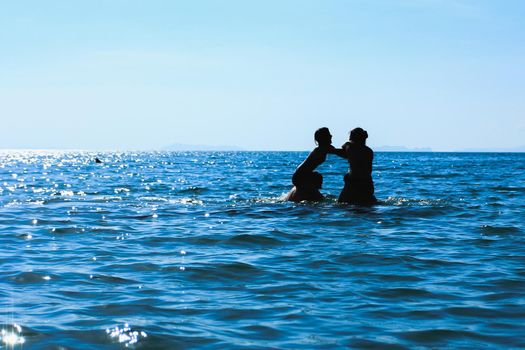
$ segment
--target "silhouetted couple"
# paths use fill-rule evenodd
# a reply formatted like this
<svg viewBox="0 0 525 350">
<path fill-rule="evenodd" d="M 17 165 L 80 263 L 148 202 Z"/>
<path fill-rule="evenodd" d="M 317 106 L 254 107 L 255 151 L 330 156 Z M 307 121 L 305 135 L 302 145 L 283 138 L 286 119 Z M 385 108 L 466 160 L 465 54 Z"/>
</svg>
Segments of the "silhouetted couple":
<svg viewBox="0 0 525 350">
<path fill-rule="evenodd" d="M 315 132 L 314 137 L 317 146 L 298 167 L 292 177 L 292 182 L 294 186 L 285 199 L 296 202 L 305 201 L 319 201 L 324 198 L 320 191 L 322 187 L 323 179 L 322 175 L 314 170 L 325 161 L 328 154 L 334 154 L 339 156 L 348 160 L 349 164 L 349 171 L 344 177 L 344 186 L 338 198 L 338 202 L 343 203 L 366 205 L 371 205 L 377 201 L 374 195 L 374 187 L 372 177 L 372 173 L 373 151 L 366 144 L 366 140 L 368 136 L 367 132 L 361 128 L 355 128 L 350 133 L 349 141 L 344 144 L 341 148 L 335 148 L 332 144 L 332 136 L 328 128 L 320 128 Z"/>
</svg>

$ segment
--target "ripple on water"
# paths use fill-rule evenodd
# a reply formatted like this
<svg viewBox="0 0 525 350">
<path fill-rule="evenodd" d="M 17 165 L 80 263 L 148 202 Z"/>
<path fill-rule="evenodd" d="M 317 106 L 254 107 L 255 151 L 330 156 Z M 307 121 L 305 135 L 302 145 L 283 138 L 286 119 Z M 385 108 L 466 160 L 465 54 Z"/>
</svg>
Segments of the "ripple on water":
<svg viewBox="0 0 525 350">
<path fill-rule="evenodd" d="M 202 266 L 193 266 L 187 270 L 187 278 L 194 280 L 200 280 L 213 281 L 228 280 L 233 283 L 237 284 L 243 281 L 250 280 L 256 278 L 264 273 L 261 269 L 254 265 L 240 262 L 234 262 L 232 263 L 221 263 Z"/>
<path fill-rule="evenodd" d="M 94 281 L 106 283 L 111 284 L 138 284 L 138 281 L 132 279 L 115 276 L 110 275 L 96 274 L 91 274 L 93 275 L 89 275 L 89 278 Z"/>
<path fill-rule="evenodd" d="M 250 325 L 246 326 L 240 327 L 240 332 L 243 332 L 242 336 L 251 339 L 267 340 L 270 339 L 280 339 L 288 333 L 270 326 L 260 325 Z"/>
<path fill-rule="evenodd" d="M 127 323 L 122 326 L 118 326 L 111 328 L 106 329 L 106 334 L 113 340 L 121 344 L 123 344 L 127 347 L 138 343 L 144 339 L 148 336 L 146 332 L 142 330 L 138 330 L 132 329 Z"/>
<path fill-rule="evenodd" d="M 252 246 L 256 247 L 273 246 L 278 246 L 284 244 L 279 239 L 273 238 L 269 236 L 262 235 L 248 234 L 239 234 L 225 240 L 226 244 L 238 246 Z"/>
<path fill-rule="evenodd" d="M 181 198 L 179 199 L 169 199 L 169 203 L 172 204 L 192 205 L 198 206 L 200 205 L 201 207 L 204 203 L 203 201 L 195 198 Z"/>
<path fill-rule="evenodd" d="M 400 197 L 388 197 L 384 200 L 380 200 L 378 204 L 383 205 L 395 206 L 422 207 L 437 207 L 446 206 L 450 204 L 447 200 L 443 199 L 416 199 Z"/>
<path fill-rule="evenodd" d="M 492 190 L 494 190 L 498 192 L 507 193 L 525 193 L 525 187 L 511 186 L 504 186 L 498 185 L 500 186 L 496 186 L 489 188 Z"/>
<path fill-rule="evenodd" d="M 125 271 L 129 270 L 138 272 L 145 271 L 156 271 L 160 270 L 161 267 L 159 265 L 152 263 L 146 262 L 144 263 L 137 263 L 119 264 L 115 264 L 107 265 L 107 268 L 110 269 L 117 271 Z"/>
<path fill-rule="evenodd" d="M 185 194 L 202 194 L 210 190 L 206 187 L 203 187 L 193 186 L 191 187 L 190 187 L 179 190 L 180 193 Z"/>
<path fill-rule="evenodd" d="M 486 225 L 482 225 L 480 228 L 482 234 L 487 235 L 499 235 L 514 234 L 521 233 L 521 232 L 520 228 L 513 226 L 498 226 Z"/>
<path fill-rule="evenodd" d="M 29 284 L 44 283 L 49 281 L 58 279 L 58 276 L 56 275 L 43 272 L 36 272 L 30 271 L 32 272 L 24 272 L 18 273 L 10 277 L 10 280 L 17 284 Z"/>
<path fill-rule="evenodd" d="M 260 285 L 253 286 L 249 286 L 250 291 L 251 291 L 263 298 L 267 296 L 273 299 L 281 295 L 295 295 L 298 293 L 304 294 L 310 292 L 310 293 L 321 292 L 323 289 L 313 283 L 299 282 L 277 282 L 273 283 L 268 283 Z"/>
<path fill-rule="evenodd" d="M 400 338 L 411 342 L 417 344 L 429 346 L 451 347 L 462 348 L 486 348 L 489 344 L 502 346 L 506 348 L 518 346 L 523 346 L 525 342 L 503 336 L 484 334 L 469 330 L 460 329 L 439 328 L 441 329 L 430 329 L 418 330 L 396 333 Z"/>
<path fill-rule="evenodd" d="M 33 332 L 28 334 L 24 328 L 25 343 L 18 347 L 14 347 L 11 349 L 78 349 L 84 348 L 93 349 L 115 348 L 115 344 L 119 348 L 136 348 L 144 346 L 147 347 L 150 342 L 149 334 L 143 329 L 132 327 L 127 323 L 122 325 L 118 325 L 104 329 L 86 329 L 82 330 L 60 329 L 50 330 L 49 333 L 39 333 Z"/>
<path fill-rule="evenodd" d="M 384 342 L 375 340 L 365 339 L 361 339 L 358 337 L 354 337 L 348 344 L 349 348 L 354 349 L 369 349 L 373 350 L 375 349 L 379 350 L 383 349 L 396 350 L 406 350 L 410 348 L 402 345 L 391 342 Z"/>
<path fill-rule="evenodd" d="M 61 235 L 67 235 L 82 234 L 86 233 L 86 229 L 85 227 L 73 226 L 63 226 L 59 227 L 55 227 L 50 229 L 50 232 L 54 234 Z"/>
<path fill-rule="evenodd" d="M 444 308 L 442 311 L 451 315 L 459 317 L 479 319 L 479 318 L 487 320 L 492 319 L 496 319 L 500 318 L 502 319 L 519 317 L 520 312 L 516 312 L 516 310 L 509 312 L 505 311 L 504 309 L 468 306 L 462 307 L 456 307 Z"/>
<path fill-rule="evenodd" d="M 142 197 L 139 197 L 138 199 L 139 201 L 148 202 L 168 202 L 168 199 L 161 197 L 146 196 Z"/>
<path fill-rule="evenodd" d="M 372 290 L 369 294 L 370 295 L 380 299 L 386 299 L 390 300 L 394 299 L 401 300 L 427 300 L 438 299 L 436 300 L 455 299 L 448 294 L 443 293 L 437 294 L 429 291 L 422 288 L 417 288 L 397 287 L 395 288 L 381 288 Z"/>
</svg>

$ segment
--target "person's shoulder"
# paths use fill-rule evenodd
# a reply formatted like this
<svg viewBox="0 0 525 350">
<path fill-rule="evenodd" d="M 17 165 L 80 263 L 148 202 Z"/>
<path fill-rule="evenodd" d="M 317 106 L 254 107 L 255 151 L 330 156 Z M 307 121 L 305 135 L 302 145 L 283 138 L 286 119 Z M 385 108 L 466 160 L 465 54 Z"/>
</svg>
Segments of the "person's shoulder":
<svg viewBox="0 0 525 350">
<path fill-rule="evenodd" d="M 319 156 L 327 153 L 327 149 L 323 148 L 324 147 L 317 146 L 311 151 L 310 155 L 317 156 Z"/>
<path fill-rule="evenodd" d="M 319 151 L 316 151 L 320 154 L 324 154 L 333 153 L 336 149 L 333 145 L 329 145 L 327 146 L 319 146 L 314 149 Z"/>
</svg>

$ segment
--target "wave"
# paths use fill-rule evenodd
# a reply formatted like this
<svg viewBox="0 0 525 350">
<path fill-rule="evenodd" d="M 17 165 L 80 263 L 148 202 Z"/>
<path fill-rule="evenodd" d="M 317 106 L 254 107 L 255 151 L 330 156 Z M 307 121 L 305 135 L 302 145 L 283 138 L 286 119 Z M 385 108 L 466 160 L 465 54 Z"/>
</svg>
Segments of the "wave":
<svg viewBox="0 0 525 350">
<path fill-rule="evenodd" d="M 513 226 L 499 226 L 483 225 L 481 226 L 480 227 L 481 233 L 485 235 L 497 235 L 514 234 L 521 233 L 521 229 L 519 227 Z"/>
<path fill-rule="evenodd" d="M 100 282 L 112 284 L 138 284 L 138 281 L 132 279 L 116 276 L 100 274 L 93 274 L 89 276 L 89 279 L 96 282 Z"/>
<path fill-rule="evenodd" d="M 525 187 L 510 186 L 506 186 L 498 185 L 499 186 L 490 187 L 490 189 L 496 191 L 506 193 L 506 192 L 517 193 L 525 193 Z"/>
<path fill-rule="evenodd" d="M 399 197 L 388 197 L 383 200 L 379 200 L 378 205 L 396 206 L 446 206 L 450 204 L 450 202 L 444 199 L 418 199 Z"/>
<path fill-rule="evenodd" d="M 149 202 L 168 202 L 168 199 L 162 197 L 148 196 L 142 196 L 144 197 L 140 197 L 136 198 L 140 201 Z"/>
<path fill-rule="evenodd" d="M 284 243 L 279 240 L 271 237 L 260 235 L 244 234 L 240 234 L 227 239 L 224 243 L 233 245 L 246 246 L 256 246 L 254 247 L 263 246 L 278 246 Z"/>
<path fill-rule="evenodd" d="M 193 266 L 186 270 L 187 278 L 194 280 L 218 281 L 223 280 L 229 280 L 234 283 L 238 283 L 242 281 L 252 280 L 258 276 L 263 274 L 263 270 L 256 266 L 251 264 L 239 262 L 234 262 L 230 263 L 220 263 L 202 266 Z"/>
<path fill-rule="evenodd" d="M 193 198 L 181 198 L 179 199 L 170 199 L 169 202 L 170 204 L 174 204 L 193 205 L 203 205 L 204 203 L 204 201 L 199 199 Z"/>
<path fill-rule="evenodd" d="M 45 283 L 49 281 L 58 279 L 58 276 L 56 275 L 43 272 L 36 272 L 30 271 L 32 272 L 24 272 L 18 273 L 8 279 L 12 281 L 17 284 L 28 284 Z"/>
<path fill-rule="evenodd" d="M 209 188 L 205 187 L 201 187 L 195 186 L 194 187 L 184 188 L 186 189 L 182 189 L 178 192 L 185 194 L 189 193 L 192 194 L 202 194 L 209 191 Z"/>
</svg>

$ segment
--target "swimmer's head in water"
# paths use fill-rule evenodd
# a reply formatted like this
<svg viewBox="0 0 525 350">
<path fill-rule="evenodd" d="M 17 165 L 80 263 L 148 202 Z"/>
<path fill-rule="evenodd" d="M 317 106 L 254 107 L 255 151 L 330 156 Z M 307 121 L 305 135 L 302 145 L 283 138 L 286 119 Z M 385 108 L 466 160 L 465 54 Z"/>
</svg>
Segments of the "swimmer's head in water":
<svg viewBox="0 0 525 350">
<path fill-rule="evenodd" d="M 324 127 L 317 129 L 314 135 L 314 139 L 318 145 L 322 146 L 326 145 L 330 145 L 332 141 L 332 136 L 330 133 L 329 129 L 325 127 Z"/>
<path fill-rule="evenodd" d="M 368 133 L 363 129 L 359 127 L 358 127 L 350 131 L 350 140 L 356 143 L 365 144 L 368 137 Z"/>
</svg>

